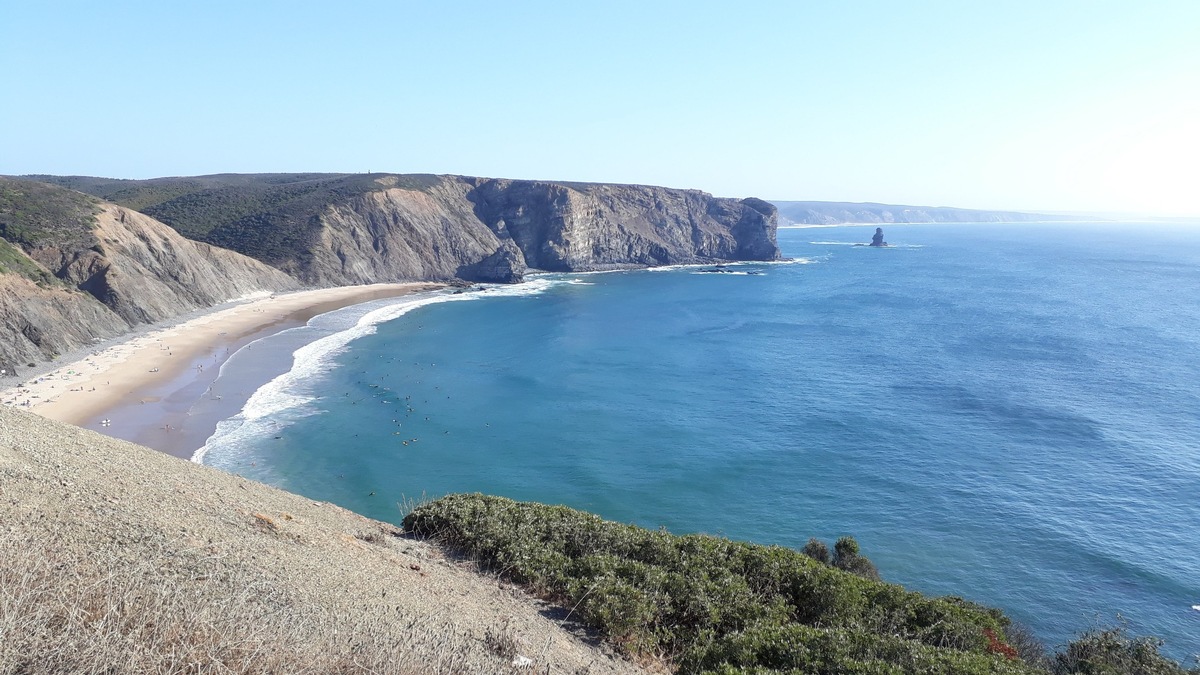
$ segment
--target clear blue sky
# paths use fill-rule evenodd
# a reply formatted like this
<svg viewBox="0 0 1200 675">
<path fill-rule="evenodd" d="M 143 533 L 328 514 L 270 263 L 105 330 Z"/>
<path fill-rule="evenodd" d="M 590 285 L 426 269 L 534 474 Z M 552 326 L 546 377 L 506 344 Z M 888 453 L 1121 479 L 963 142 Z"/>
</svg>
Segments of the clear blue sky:
<svg viewBox="0 0 1200 675">
<path fill-rule="evenodd" d="M 656 184 L 698 188 L 723 196 L 862 201 L 992 208 L 1200 214 L 1200 0 L 862 2 L 808 1 L 489 1 L 279 2 L 253 1 L 57 2 L 4 2 L 0 18 L 0 174 L 81 174 L 133 178 L 225 172 L 312 171 L 393 171 Z"/>
</svg>

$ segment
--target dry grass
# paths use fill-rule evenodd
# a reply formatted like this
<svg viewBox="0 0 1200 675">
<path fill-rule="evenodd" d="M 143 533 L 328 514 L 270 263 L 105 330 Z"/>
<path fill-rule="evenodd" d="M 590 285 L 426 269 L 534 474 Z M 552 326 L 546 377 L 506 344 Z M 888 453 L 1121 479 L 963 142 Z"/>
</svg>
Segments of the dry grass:
<svg viewBox="0 0 1200 675">
<path fill-rule="evenodd" d="M 85 673 L 369 673 L 504 672 L 509 664 L 499 660 L 478 664 L 478 648 L 453 641 L 454 631 L 446 630 L 434 619 L 405 616 L 378 616 L 365 622 L 298 605 L 256 574 L 245 573 L 218 558 L 184 554 L 177 564 L 159 566 L 122 560 L 80 560 L 67 558 L 47 535 L 31 541 L 0 534 L 0 674 Z"/>
</svg>

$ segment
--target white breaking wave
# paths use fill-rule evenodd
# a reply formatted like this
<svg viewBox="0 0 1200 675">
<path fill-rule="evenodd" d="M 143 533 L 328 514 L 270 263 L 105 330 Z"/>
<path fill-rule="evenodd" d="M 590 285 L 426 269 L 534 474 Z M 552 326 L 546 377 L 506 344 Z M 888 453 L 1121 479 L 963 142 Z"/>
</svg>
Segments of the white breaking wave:
<svg viewBox="0 0 1200 675">
<path fill-rule="evenodd" d="M 795 257 L 797 258 L 781 259 L 782 260 L 754 262 L 748 261 L 734 264 L 754 264 L 777 265 L 802 264 L 812 264 L 822 262 L 824 258 Z"/>
<path fill-rule="evenodd" d="M 810 241 L 809 245 L 825 245 L 854 246 L 870 248 L 900 249 L 913 248 L 924 248 L 924 245 L 916 244 L 892 244 L 882 247 L 872 247 L 868 244 L 863 242 L 829 241 Z"/>
<path fill-rule="evenodd" d="M 304 409 L 318 397 L 301 393 L 303 383 L 328 368 L 331 360 L 354 340 L 375 333 L 379 324 L 396 319 L 420 307 L 445 302 L 485 299 L 489 297 L 514 297 L 538 295 L 558 285 L 588 285 L 583 280 L 539 278 L 515 285 L 485 285 L 476 290 L 459 292 L 440 292 L 435 294 L 397 298 L 397 302 L 367 312 L 352 325 L 320 338 L 295 350 L 291 369 L 273 379 L 254 392 L 238 414 L 219 423 L 215 432 L 192 456 L 191 461 L 202 464 L 212 447 L 235 446 L 244 440 L 260 438 L 281 426 L 278 420 L 283 413 L 302 416 L 313 412 Z M 263 339 L 269 339 L 301 328 L 294 328 Z M 321 315 L 310 321 L 309 325 L 325 316 Z"/>
<path fill-rule="evenodd" d="M 639 267 L 632 267 L 628 268 L 621 268 L 574 272 L 552 272 L 544 271 L 529 273 L 525 274 L 526 279 L 545 277 L 549 277 L 558 278 L 568 276 L 572 277 L 630 272 L 644 269 Z"/>
<path fill-rule="evenodd" d="M 701 263 L 670 265 L 647 268 L 643 271 L 654 272 L 667 272 L 683 270 L 708 269 L 719 267 L 724 268 L 746 266 L 779 265 L 804 264 L 811 264 L 821 262 L 819 258 L 798 257 L 767 261 L 732 261 L 717 263 Z M 747 274 L 744 272 L 728 272 L 732 274 Z"/>
</svg>

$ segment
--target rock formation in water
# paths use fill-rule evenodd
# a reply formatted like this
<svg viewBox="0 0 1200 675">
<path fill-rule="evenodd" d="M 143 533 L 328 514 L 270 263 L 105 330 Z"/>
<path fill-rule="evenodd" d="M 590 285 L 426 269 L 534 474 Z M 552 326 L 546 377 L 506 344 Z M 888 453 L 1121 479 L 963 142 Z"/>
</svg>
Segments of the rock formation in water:
<svg viewBox="0 0 1200 675">
<path fill-rule="evenodd" d="M 869 245 L 873 247 L 885 247 L 889 245 L 884 240 L 884 236 L 882 228 L 876 228 L 876 230 Z"/>
</svg>

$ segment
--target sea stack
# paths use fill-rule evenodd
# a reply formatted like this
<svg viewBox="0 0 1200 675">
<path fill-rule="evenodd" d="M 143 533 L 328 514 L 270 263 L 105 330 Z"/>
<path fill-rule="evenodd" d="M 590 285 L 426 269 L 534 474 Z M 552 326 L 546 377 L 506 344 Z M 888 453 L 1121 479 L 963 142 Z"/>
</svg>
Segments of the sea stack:
<svg viewBox="0 0 1200 675">
<path fill-rule="evenodd" d="M 881 227 L 877 227 L 871 241 L 870 246 L 875 247 L 884 247 L 888 246 L 887 242 L 883 240 L 883 231 Z"/>
</svg>

